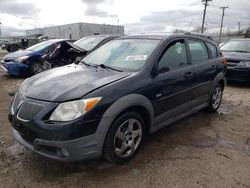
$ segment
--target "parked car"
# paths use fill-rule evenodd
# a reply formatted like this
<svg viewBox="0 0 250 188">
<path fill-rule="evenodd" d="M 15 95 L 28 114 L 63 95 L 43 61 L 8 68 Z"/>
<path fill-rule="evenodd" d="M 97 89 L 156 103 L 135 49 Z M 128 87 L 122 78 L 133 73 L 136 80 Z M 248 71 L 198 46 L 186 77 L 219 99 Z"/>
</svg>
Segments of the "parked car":
<svg viewBox="0 0 250 188">
<path fill-rule="evenodd" d="M 24 76 L 33 75 L 39 73 L 43 71 L 43 64 L 41 58 L 44 54 L 52 52 L 60 43 L 67 41 L 71 41 L 72 40 L 60 39 L 53 39 L 46 41 L 42 42 L 30 47 L 25 50 L 20 50 L 16 52 L 12 53 L 6 55 L 1 62 L 0 66 L 7 74 L 15 76 Z"/>
<path fill-rule="evenodd" d="M 229 80 L 241 81 L 245 81 L 250 82 L 250 39 L 233 39 L 235 40 L 231 40 L 226 43 L 220 48 L 227 60 L 227 69 L 226 78 Z"/>
<path fill-rule="evenodd" d="M 14 52 L 19 50 L 20 49 L 25 49 L 30 46 L 37 44 L 40 41 L 36 38 L 31 38 L 19 37 L 15 37 L 10 41 L 6 41 L 4 44 L 4 45 L 3 49 L 8 51 L 9 52 Z"/>
<path fill-rule="evenodd" d="M 94 35 L 92 36 L 88 36 L 81 39 L 73 43 L 67 42 L 62 43 L 51 53 L 49 53 L 43 56 L 44 69 L 49 69 L 66 65 L 73 63 L 79 63 L 82 58 L 93 51 L 109 41 L 119 37 L 116 35 Z"/>
<path fill-rule="evenodd" d="M 15 138 L 19 143 L 45 157 L 62 161 L 75 161 L 103 156 L 108 160 L 115 163 L 127 162 L 135 156 L 146 137 L 150 134 L 176 121 L 205 108 L 211 112 L 215 112 L 219 108 L 222 98 L 222 93 L 226 82 L 224 76 L 226 68 L 225 61 L 216 44 L 211 39 L 201 35 L 189 34 L 167 35 L 163 34 L 145 35 L 126 36 L 110 41 L 87 56 L 77 65 L 71 65 L 49 70 L 25 80 L 16 94 L 10 106 L 9 119 L 12 123 Z"/>
</svg>

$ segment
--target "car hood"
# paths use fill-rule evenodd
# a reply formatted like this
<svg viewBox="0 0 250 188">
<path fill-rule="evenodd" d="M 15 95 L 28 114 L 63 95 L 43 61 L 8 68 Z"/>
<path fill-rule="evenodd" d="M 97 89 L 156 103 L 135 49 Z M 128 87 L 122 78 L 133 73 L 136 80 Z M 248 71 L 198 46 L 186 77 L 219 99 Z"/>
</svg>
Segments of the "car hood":
<svg viewBox="0 0 250 188">
<path fill-rule="evenodd" d="M 21 50 L 11 53 L 7 54 L 4 58 L 4 60 L 13 60 L 23 56 L 29 55 L 33 52 L 32 51 Z"/>
<path fill-rule="evenodd" d="M 88 93 L 109 84 L 126 77 L 130 75 L 130 73 L 120 72 L 116 72 L 107 70 L 100 68 L 99 69 L 82 66 L 72 64 L 72 65 L 62 67 L 53 69 L 36 75 L 26 80 L 21 86 L 20 91 L 24 96 L 35 99 L 54 102 L 62 102 L 81 98 Z"/>
<path fill-rule="evenodd" d="M 234 52 L 223 52 L 223 55 L 227 58 L 225 59 L 232 60 L 237 60 L 239 61 L 250 60 L 250 53 Z"/>
</svg>

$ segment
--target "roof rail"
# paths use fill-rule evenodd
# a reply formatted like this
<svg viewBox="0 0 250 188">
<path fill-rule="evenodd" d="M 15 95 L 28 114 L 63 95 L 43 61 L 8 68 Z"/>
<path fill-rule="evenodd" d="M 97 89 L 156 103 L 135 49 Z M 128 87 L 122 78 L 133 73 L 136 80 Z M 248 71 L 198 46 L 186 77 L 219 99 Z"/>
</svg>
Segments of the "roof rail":
<svg viewBox="0 0 250 188">
<path fill-rule="evenodd" d="M 183 34 L 188 35 L 193 35 L 205 38 L 209 39 L 213 41 L 214 41 L 214 40 L 211 35 L 199 33 L 193 32 L 187 32 Z"/>
</svg>

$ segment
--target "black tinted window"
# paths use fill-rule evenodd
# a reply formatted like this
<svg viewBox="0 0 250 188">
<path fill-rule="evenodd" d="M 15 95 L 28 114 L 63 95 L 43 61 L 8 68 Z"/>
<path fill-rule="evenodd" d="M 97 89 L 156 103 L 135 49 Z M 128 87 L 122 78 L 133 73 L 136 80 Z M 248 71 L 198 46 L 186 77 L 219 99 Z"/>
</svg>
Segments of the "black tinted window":
<svg viewBox="0 0 250 188">
<path fill-rule="evenodd" d="M 158 69 L 165 68 L 173 69 L 178 67 L 183 66 L 188 64 L 187 58 L 186 49 L 185 45 L 184 40 L 182 41 L 176 41 L 171 44 L 167 48 L 163 54 L 160 60 L 159 59 Z"/>
<path fill-rule="evenodd" d="M 212 57 L 214 57 L 212 58 L 218 57 L 218 53 L 217 48 L 216 46 L 210 43 L 206 43 L 208 47 Z"/>
<path fill-rule="evenodd" d="M 203 62 L 207 60 L 208 60 L 208 54 L 207 49 L 204 43 L 199 41 L 192 40 L 188 40 L 188 44 L 189 46 L 192 59 L 193 64 L 194 63 L 198 63 Z"/>
</svg>

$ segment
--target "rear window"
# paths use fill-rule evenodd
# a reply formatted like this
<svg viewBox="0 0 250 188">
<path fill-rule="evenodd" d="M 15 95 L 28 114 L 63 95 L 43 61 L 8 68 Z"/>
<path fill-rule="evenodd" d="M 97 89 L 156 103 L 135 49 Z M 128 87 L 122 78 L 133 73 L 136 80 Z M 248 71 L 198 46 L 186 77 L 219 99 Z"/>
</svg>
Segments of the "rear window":
<svg viewBox="0 0 250 188">
<path fill-rule="evenodd" d="M 200 63 L 208 60 L 208 52 L 206 47 L 204 43 L 200 41 L 192 40 L 188 40 L 188 44 L 189 46 L 192 59 L 192 62 L 195 63 Z"/>
<path fill-rule="evenodd" d="M 206 43 L 211 54 L 212 58 L 214 58 L 218 57 L 218 52 L 217 48 L 214 44 L 208 43 Z"/>
</svg>

